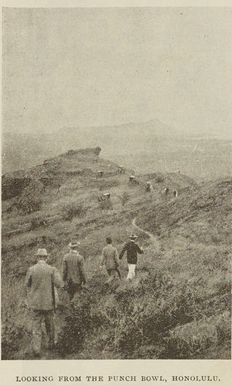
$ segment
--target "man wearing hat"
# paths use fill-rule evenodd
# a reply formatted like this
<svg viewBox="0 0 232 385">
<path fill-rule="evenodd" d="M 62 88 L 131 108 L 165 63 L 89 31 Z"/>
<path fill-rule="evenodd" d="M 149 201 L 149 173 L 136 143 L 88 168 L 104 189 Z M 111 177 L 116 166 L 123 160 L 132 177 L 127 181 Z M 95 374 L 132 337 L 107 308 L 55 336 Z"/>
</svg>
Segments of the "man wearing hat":
<svg viewBox="0 0 232 385">
<path fill-rule="evenodd" d="M 134 278 L 135 276 L 135 270 L 137 263 L 137 254 L 141 254 L 143 253 L 143 249 L 138 246 L 135 242 L 137 238 L 137 236 L 133 234 L 130 237 L 130 239 L 124 246 L 120 254 L 119 259 L 121 260 L 125 252 L 127 252 L 128 272 L 127 279 L 130 280 Z"/>
<path fill-rule="evenodd" d="M 54 311 L 56 307 L 56 288 L 64 286 L 60 275 L 57 269 L 47 264 L 47 260 L 48 254 L 46 249 L 38 249 L 36 255 L 38 259 L 36 264 L 28 269 L 25 282 L 27 290 L 28 306 L 32 311 L 32 329 L 33 333 L 32 340 L 32 345 L 33 351 L 36 356 L 40 356 L 41 351 L 42 329 L 42 324 L 44 321 L 49 341 L 49 348 L 53 349 L 55 341 Z"/>
<path fill-rule="evenodd" d="M 116 248 L 112 244 L 112 238 L 107 236 L 106 241 L 107 245 L 103 248 L 100 262 L 100 266 L 101 268 L 104 264 L 105 265 L 109 278 L 106 283 L 110 283 L 113 279 L 117 277 L 121 280 L 121 275 L 118 267 L 119 267 L 118 253 Z"/>
<path fill-rule="evenodd" d="M 84 266 L 84 257 L 79 254 L 78 250 L 77 250 L 80 244 L 77 240 L 72 240 L 68 245 L 70 250 L 69 253 L 64 256 L 63 261 L 63 279 L 65 283 L 66 289 L 69 295 L 71 301 L 76 293 L 81 290 L 82 284 L 86 284 L 86 278 Z"/>
</svg>

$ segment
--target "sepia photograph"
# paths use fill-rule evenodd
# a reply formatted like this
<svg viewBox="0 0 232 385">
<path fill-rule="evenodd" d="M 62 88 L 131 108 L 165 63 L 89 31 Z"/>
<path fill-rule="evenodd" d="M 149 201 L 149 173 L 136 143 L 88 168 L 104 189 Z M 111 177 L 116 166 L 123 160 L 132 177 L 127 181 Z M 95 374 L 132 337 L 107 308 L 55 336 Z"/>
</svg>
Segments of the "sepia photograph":
<svg viewBox="0 0 232 385">
<path fill-rule="evenodd" d="M 2 7 L 2 169 L 1 334 L 1 360 L 231 360 L 232 160 L 232 7 L 115 7 L 39 8 Z M 208 378 L 199 381 L 215 381 Z"/>
</svg>

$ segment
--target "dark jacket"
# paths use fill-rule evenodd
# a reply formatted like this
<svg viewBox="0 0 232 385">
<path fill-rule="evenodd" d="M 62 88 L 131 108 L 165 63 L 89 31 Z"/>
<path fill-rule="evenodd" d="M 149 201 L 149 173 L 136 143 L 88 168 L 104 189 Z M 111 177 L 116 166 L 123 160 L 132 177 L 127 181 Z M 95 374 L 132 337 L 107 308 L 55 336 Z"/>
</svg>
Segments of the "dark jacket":
<svg viewBox="0 0 232 385">
<path fill-rule="evenodd" d="M 130 264 L 136 264 L 137 262 L 137 255 L 138 253 L 141 254 L 143 253 L 143 251 L 135 242 L 131 241 L 128 241 L 124 246 L 119 256 L 119 259 L 123 259 L 122 258 L 125 252 L 127 252 L 127 262 Z"/>
</svg>

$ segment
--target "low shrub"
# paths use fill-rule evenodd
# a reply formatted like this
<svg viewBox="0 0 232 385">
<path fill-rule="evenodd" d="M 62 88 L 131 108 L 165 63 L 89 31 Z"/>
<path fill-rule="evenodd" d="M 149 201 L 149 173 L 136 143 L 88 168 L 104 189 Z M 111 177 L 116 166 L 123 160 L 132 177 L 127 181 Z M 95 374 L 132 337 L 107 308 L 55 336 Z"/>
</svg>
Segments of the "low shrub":
<svg viewBox="0 0 232 385">
<path fill-rule="evenodd" d="M 116 329 L 115 336 L 115 340 L 114 344 L 116 349 L 120 352 L 123 358 L 129 358 L 133 357 L 134 352 L 136 352 L 139 347 L 143 344 L 143 330 L 140 326 L 138 322 L 130 316 L 124 315 L 119 321 Z"/>
<path fill-rule="evenodd" d="M 33 180 L 27 185 L 29 186 L 25 187 L 18 199 L 16 205 L 17 209 L 23 214 L 27 214 L 40 210 L 42 206 L 42 199 L 41 195 L 44 189 L 44 187 L 42 183 L 37 180 Z"/>
<path fill-rule="evenodd" d="M 123 358 L 148 358 L 148 353 L 147 348 L 149 345 L 149 358 L 158 357 L 163 351 L 163 339 L 169 330 L 179 324 L 191 321 L 194 317 L 194 301 L 183 282 L 174 292 L 172 283 L 169 276 L 160 274 L 151 275 L 145 274 L 144 279 L 136 280 L 131 283 L 126 282 L 118 288 L 114 294 L 114 298 L 116 302 L 112 302 L 113 309 L 111 309 L 109 301 L 107 309 L 101 304 L 98 309 L 98 318 L 108 320 L 105 326 L 109 328 L 111 326 L 114 330 L 114 336 L 107 340 L 108 348 L 120 355 Z"/>
<path fill-rule="evenodd" d="M 215 351 L 221 346 L 229 342 L 231 337 L 230 322 L 230 317 L 229 312 L 225 312 L 218 316 L 214 316 L 207 318 L 203 318 L 198 321 L 194 321 L 170 331 L 168 336 L 164 340 L 164 345 L 165 349 L 160 358 L 177 359 L 195 359 L 205 354 L 209 348 Z"/>
<path fill-rule="evenodd" d="M 100 191 L 102 191 L 115 187 L 119 186 L 120 184 L 119 180 L 115 179 L 111 179 L 111 180 L 104 179 L 104 180 L 99 181 L 97 184 Z"/>
<path fill-rule="evenodd" d="M 82 295 L 77 301 L 73 303 L 69 313 L 65 319 L 65 324 L 60 333 L 58 339 L 57 348 L 60 354 L 64 357 L 68 354 L 77 353 L 82 349 L 83 343 L 91 329 L 91 310 L 90 297 Z"/>
<path fill-rule="evenodd" d="M 1 345 L 2 359 L 8 360 L 11 359 L 16 359 L 17 354 L 21 351 L 25 341 L 29 336 L 28 323 L 28 310 L 25 306 L 23 297 L 24 295 L 24 290 L 22 286 L 22 282 L 24 282 L 25 274 L 21 283 L 15 275 L 8 279 L 9 280 L 3 279 L 2 288 L 2 309 L 1 316 L 2 324 Z M 3 271 L 2 273 L 2 278 L 6 277 Z"/>
<path fill-rule="evenodd" d="M 155 183 L 160 183 L 164 182 L 164 177 L 160 175 L 158 176 L 157 176 L 155 180 L 157 182 Z"/>
<path fill-rule="evenodd" d="M 30 230 L 34 230 L 42 226 L 45 226 L 47 224 L 46 220 L 41 218 L 42 217 L 34 217 L 31 221 L 31 226 Z"/>
<path fill-rule="evenodd" d="M 20 212 L 25 215 L 33 212 L 38 211 L 41 209 L 42 205 L 42 200 L 40 196 L 33 195 L 29 195 L 20 198 L 17 204 L 17 207 Z"/>
<path fill-rule="evenodd" d="M 70 221 L 75 217 L 82 217 L 86 214 L 87 210 L 88 209 L 81 204 L 73 202 L 70 203 L 66 204 L 62 209 L 62 215 L 64 220 L 68 220 Z"/>
<path fill-rule="evenodd" d="M 9 319 L 7 319 L 5 324 L 2 328 L 2 336 L 1 345 L 2 357 L 0 357 L 4 360 L 8 360 L 15 359 L 15 357 L 22 347 L 22 341 L 28 333 L 27 329 L 23 325 L 19 325 L 15 322 Z"/>
<path fill-rule="evenodd" d="M 105 200 L 104 200 L 100 202 L 99 203 L 99 208 L 102 210 L 113 210 L 113 205 L 111 199 L 107 199 Z"/>
<path fill-rule="evenodd" d="M 127 192 L 123 192 L 123 194 L 119 197 L 121 201 L 122 206 L 126 206 L 125 205 L 129 200 L 130 196 Z"/>
</svg>

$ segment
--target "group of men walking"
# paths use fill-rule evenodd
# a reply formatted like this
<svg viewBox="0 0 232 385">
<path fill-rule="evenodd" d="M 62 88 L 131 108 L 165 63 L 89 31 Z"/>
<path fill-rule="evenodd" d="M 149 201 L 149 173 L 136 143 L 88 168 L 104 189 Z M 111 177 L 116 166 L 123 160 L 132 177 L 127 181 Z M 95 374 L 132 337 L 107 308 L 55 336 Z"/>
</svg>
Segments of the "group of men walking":
<svg viewBox="0 0 232 385">
<path fill-rule="evenodd" d="M 62 288 L 67 291 L 70 301 L 72 301 L 76 293 L 80 292 L 83 286 L 86 282 L 86 276 L 84 264 L 84 258 L 80 254 L 78 250 L 80 243 L 76 240 L 69 242 L 69 253 L 64 256 L 62 263 L 62 277 L 56 268 L 47 263 L 48 254 L 46 249 L 38 249 L 36 254 L 37 258 L 37 263 L 29 268 L 26 275 L 27 301 L 28 308 L 31 310 L 32 324 L 32 345 L 34 356 L 39 357 L 41 353 L 43 323 L 45 323 L 46 332 L 48 337 L 48 348 L 52 350 L 55 346 L 55 332 L 54 315 L 58 300 L 57 288 Z M 127 279 L 130 280 L 135 277 L 135 271 L 137 263 L 137 254 L 143 254 L 143 249 L 136 244 L 137 235 L 131 235 L 129 240 L 124 246 L 120 254 L 118 254 L 117 248 L 113 246 L 111 237 L 106 237 L 106 245 L 103 249 L 100 261 L 100 268 L 105 267 L 109 277 L 106 283 L 110 283 L 114 278 L 121 279 L 121 274 L 119 268 L 119 263 L 126 251 L 127 254 L 128 270 Z"/>
<path fill-rule="evenodd" d="M 106 238 L 107 245 L 103 248 L 101 260 L 101 266 L 105 265 L 108 275 L 113 278 L 118 276 L 121 280 L 121 275 L 119 269 L 119 260 L 121 260 L 125 252 L 127 252 L 128 272 L 127 279 L 133 279 L 135 276 L 135 270 L 137 263 L 137 254 L 143 254 L 143 249 L 139 247 L 136 243 L 137 235 L 131 235 L 129 242 L 126 243 L 123 248 L 119 256 L 117 250 L 112 244 L 112 239 L 109 237 Z"/>
</svg>

